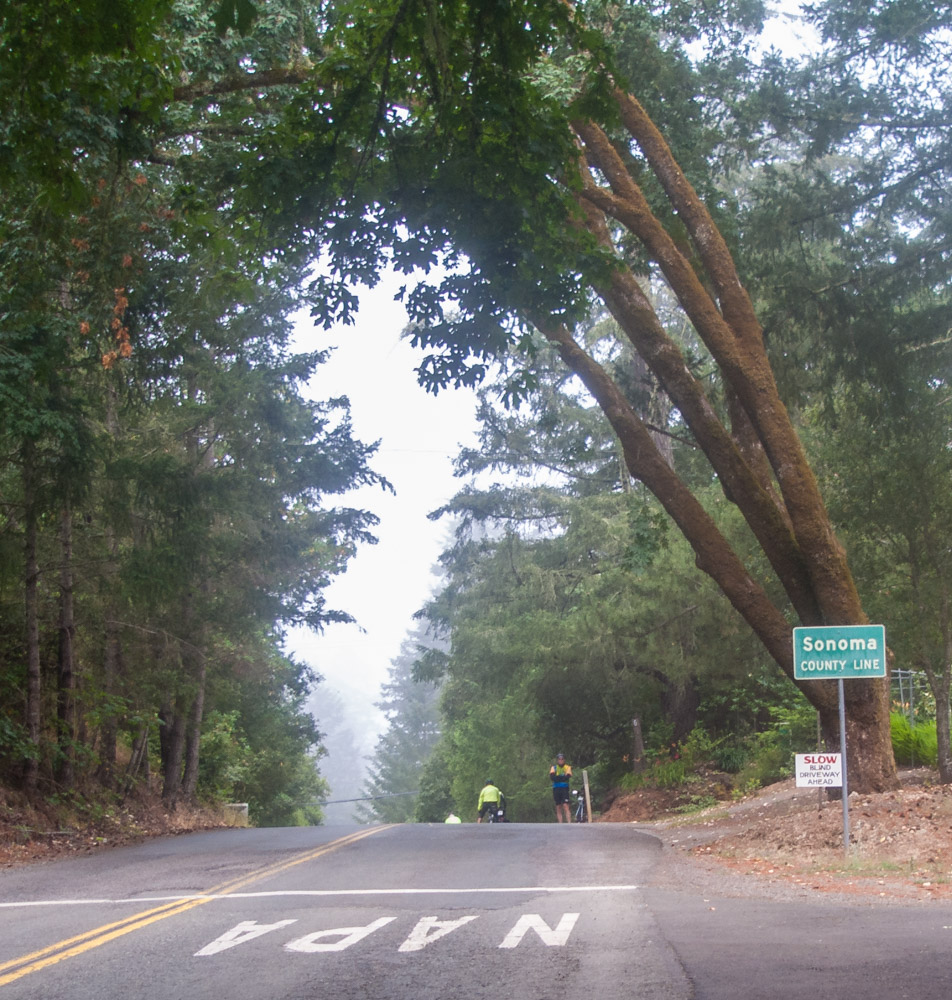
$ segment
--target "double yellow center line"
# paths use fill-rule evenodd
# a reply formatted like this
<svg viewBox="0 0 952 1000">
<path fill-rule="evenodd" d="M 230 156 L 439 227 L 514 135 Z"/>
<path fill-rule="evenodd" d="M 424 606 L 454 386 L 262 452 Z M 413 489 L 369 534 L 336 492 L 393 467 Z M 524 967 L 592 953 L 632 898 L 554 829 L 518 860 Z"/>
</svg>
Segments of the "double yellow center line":
<svg viewBox="0 0 952 1000">
<path fill-rule="evenodd" d="M 158 921 L 181 914 L 221 896 L 233 893 L 253 883 L 277 874 L 353 843 L 390 827 L 373 827 L 338 839 L 292 859 L 250 872 L 236 879 L 213 887 L 201 895 L 176 901 L 131 915 L 125 919 L 93 929 L 26 955 L 0 963 L 0 987 L 59 962 L 82 954 L 125 935 L 146 927 Z"/>
</svg>

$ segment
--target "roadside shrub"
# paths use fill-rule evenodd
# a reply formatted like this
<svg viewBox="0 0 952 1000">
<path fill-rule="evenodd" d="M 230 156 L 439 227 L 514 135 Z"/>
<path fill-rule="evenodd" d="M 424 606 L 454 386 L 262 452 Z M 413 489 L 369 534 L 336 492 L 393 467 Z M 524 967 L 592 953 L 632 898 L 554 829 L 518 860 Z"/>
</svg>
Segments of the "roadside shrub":
<svg viewBox="0 0 952 1000">
<path fill-rule="evenodd" d="M 452 778 L 446 745 L 442 742 L 437 745 L 423 765 L 419 783 L 419 794 L 416 801 L 414 818 L 415 822 L 428 823 L 442 823 L 447 815 L 458 808 L 462 814 L 464 810 L 454 802 L 452 795 Z"/>
<path fill-rule="evenodd" d="M 235 786 L 247 779 L 251 752 L 239 727 L 238 712 L 216 712 L 208 713 L 204 721 L 200 742 L 200 758 L 198 792 L 205 801 L 221 802 L 234 801 Z"/>
<path fill-rule="evenodd" d="M 692 771 L 710 761 L 714 748 L 714 744 L 706 731 L 700 726 L 696 726 L 682 743 L 680 749 L 680 758 L 684 763 L 685 771 Z"/>
<path fill-rule="evenodd" d="M 747 753 L 747 759 L 737 772 L 737 786 L 750 789 L 765 786 L 789 777 L 793 774 L 794 753 L 806 745 L 801 743 L 799 748 L 793 741 L 791 730 L 784 726 L 779 726 L 751 736 L 745 741 L 744 748 Z"/>
<path fill-rule="evenodd" d="M 770 710 L 770 725 L 767 731 L 759 736 L 770 735 L 772 742 L 784 746 L 790 754 L 807 752 L 816 745 L 817 733 L 817 711 L 801 697 L 789 705 L 776 707 Z"/>
<path fill-rule="evenodd" d="M 714 795 L 706 794 L 700 795 L 692 795 L 686 803 L 677 807 L 674 812 L 686 815 L 702 811 L 718 805 L 719 801 Z"/>
<path fill-rule="evenodd" d="M 935 721 L 923 722 L 911 727 L 906 714 L 894 712 L 891 716 L 891 732 L 893 751 L 898 764 L 932 766 L 937 766 L 937 739 Z"/>
<path fill-rule="evenodd" d="M 687 781 L 688 769 L 685 759 L 681 758 L 672 760 L 658 760 L 649 772 L 649 782 L 657 788 L 671 788 L 680 786 Z"/>
<path fill-rule="evenodd" d="M 624 792 L 631 792 L 641 788 L 645 787 L 646 783 L 643 773 L 627 772 L 622 775 L 617 782 L 617 787 Z"/>
<path fill-rule="evenodd" d="M 744 744 L 734 744 L 727 744 L 715 747 L 712 758 L 712 762 L 717 769 L 726 773 L 735 774 L 739 773 L 750 760 L 750 751 Z"/>
<path fill-rule="evenodd" d="M 680 786 L 688 781 L 688 769 L 683 758 L 672 759 L 667 758 L 657 758 L 642 772 L 630 772 L 625 774 L 618 780 L 617 785 L 622 791 L 629 792 L 648 787 L 655 788 L 671 788 Z"/>
</svg>

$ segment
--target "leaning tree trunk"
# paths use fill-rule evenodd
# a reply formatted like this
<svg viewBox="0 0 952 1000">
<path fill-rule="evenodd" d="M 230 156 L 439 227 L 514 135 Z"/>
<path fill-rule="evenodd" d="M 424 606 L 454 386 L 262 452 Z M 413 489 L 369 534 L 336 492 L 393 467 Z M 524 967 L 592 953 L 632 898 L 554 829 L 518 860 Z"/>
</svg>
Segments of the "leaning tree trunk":
<svg viewBox="0 0 952 1000">
<path fill-rule="evenodd" d="M 838 541 L 811 468 L 775 382 L 758 320 L 723 237 L 656 128 L 635 97 L 618 89 L 615 98 L 628 140 L 618 144 L 593 121 L 572 122 L 579 146 L 580 185 L 573 189 L 580 209 L 574 223 L 614 254 L 619 226 L 636 238 L 656 263 L 720 371 L 731 401 L 732 426 L 728 428 L 619 252 L 617 266 L 594 286 L 637 352 L 677 406 L 729 498 L 739 508 L 803 625 L 847 625 L 868 623 L 842 547 Z M 754 578 L 696 498 L 664 460 L 647 429 L 617 383 L 577 342 L 558 317 L 531 317 L 594 396 L 620 439 L 629 470 L 653 492 L 693 547 L 698 567 L 712 577 L 784 672 L 793 680 L 792 628 L 783 610 Z M 859 791 L 886 790 L 898 784 L 891 745 L 887 679 L 848 681 L 844 686 L 850 783 Z M 652 209 L 630 165 L 651 169 L 691 242 L 678 243 Z M 795 682 L 818 711 L 824 738 L 838 746 L 839 715 L 836 686 L 827 682 Z M 634 141 L 642 157 L 636 160 L 619 152 Z"/>
</svg>

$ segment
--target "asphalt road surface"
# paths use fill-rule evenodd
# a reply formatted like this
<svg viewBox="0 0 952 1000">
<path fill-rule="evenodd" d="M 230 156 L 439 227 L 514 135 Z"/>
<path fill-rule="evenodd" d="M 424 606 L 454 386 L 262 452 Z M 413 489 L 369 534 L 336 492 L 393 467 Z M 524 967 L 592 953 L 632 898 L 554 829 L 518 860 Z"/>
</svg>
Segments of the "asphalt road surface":
<svg viewBox="0 0 952 1000">
<path fill-rule="evenodd" d="M 232 830 L 167 839 L 52 864 L 0 872 L 0 1000 L 119 1000 L 311 1000 L 463 1000 L 505 997 L 517 1000 L 629 1000 L 839 998 L 927 1000 L 952 996 L 952 908 L 938 903 L 906 907 L 714 897 L 652 881 L 661 850 L 659 841 L 624 824 L 558 825 L 553 823 Z"/>
</svg>

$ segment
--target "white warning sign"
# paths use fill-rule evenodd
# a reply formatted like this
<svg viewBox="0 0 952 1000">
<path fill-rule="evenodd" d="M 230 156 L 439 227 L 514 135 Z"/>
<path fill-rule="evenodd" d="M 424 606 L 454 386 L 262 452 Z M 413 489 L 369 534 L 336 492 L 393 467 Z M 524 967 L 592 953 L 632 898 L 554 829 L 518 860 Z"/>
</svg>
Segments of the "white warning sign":
<svg viewBox="0 0 952 1000">
<path fill-rule="evenodd" d="M 808 754 L 795 754 L 796 786 L 801 787 L 842 787 L 842 755 L 838 753 L 812 753 Z"/>
</svg>

